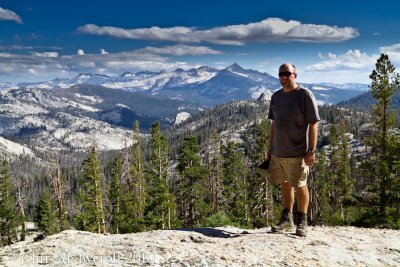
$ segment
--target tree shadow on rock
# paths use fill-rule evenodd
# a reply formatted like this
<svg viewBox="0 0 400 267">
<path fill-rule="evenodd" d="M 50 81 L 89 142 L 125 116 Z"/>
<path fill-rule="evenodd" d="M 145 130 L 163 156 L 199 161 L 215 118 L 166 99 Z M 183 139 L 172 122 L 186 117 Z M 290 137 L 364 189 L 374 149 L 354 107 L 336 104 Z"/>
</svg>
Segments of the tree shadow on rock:
<svg viewBox="0 0 400 267">
<path fill-rule="evenodd" d="M 247 231 L 243 231 L 239 233 L 235 233 L 227 231 L 222 229 L 208 228 L 183 228 L 179 229 L 173 229 L 179 231 L 194 232 L 202 234 L 208 237 L 225 238 L 234 238 L 242 236 L 246 234 L 251 234 Z"/>
</svg>

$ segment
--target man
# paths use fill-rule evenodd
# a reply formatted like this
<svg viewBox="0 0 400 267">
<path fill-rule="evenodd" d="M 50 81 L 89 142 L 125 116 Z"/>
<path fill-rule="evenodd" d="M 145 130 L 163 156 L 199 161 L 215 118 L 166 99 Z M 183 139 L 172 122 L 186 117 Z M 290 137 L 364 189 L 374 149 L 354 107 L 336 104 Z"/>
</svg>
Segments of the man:
<svg viewBox="0 0 400 267">
<path fill-rule="evenodd" d="M 297 207 L 297 222 L 296 235 L 303 236 L 307 236 L 307 213 L 309 202 L 309 193 L 307 185 L 307 178 L 310 166 L 315 162 L 315 151 L 317 143 L 317 125 L 320 120 L 314 96 L 311 92 L 299 86 L 296 82 L 297 74 L 295 66 L 290 63 L 285 63 L 279 67 L 279 78 L 282 88 L 273 94 L 271 99 L 268 118 L 272 121 L 268 157 L 271 158 L 271 179 L 276 182 L 281 184 L 283 208 L 282 216 L 278 225 L 272 227 L 272 232 L 281 232 L 294 230 L 293 216 L 292 212 L 294 200 L 294 191 L 296 191 Z"/>
</svg>

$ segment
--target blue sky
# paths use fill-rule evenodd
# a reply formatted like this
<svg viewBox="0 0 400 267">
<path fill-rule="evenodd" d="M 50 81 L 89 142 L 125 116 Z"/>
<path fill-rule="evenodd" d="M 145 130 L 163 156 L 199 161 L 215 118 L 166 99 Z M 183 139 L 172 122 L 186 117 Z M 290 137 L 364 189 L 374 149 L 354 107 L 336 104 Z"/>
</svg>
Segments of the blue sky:
<svg viewBox="0 0 400 267">
<path fill-rule="evenodd" d="M 204 65 L 222 69 L 235 62 L 243 67 L 269 73 L 276 76 L 279 65 L 284 62 L 291 62 L 298 67 L 298 82 L 327 82 L 342 83 L 353 82 L 370 83 L 369 76 L 380 53 L 386 53 L 396 67 L 400 68 L 400 1 L 390 1 L 341 1 L 259 1 L 249 0 L 243 1 L 209 0 L 195 1 L 168 0 L 136 1 L 132 0 L 90 1 L 0 0 L 0 81 L 16 82 L 27 81 L 43 81 L 62 77 L 71 78 L 78 74 L 87 72 L 117 76 L 126 71 L 135 72 L 143 70 L 159 71 L 180 68 L 187 69 Z"/>
</svg>

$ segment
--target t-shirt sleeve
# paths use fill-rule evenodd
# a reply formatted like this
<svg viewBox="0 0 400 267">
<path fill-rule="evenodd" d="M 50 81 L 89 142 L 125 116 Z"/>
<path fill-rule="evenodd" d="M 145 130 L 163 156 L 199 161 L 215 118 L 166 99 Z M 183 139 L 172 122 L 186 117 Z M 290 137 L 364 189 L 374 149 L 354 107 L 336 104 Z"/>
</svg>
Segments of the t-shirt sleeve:
<svg viewBox="0 0 400 267">
<path fill-rule="evenodd" d="M 309 92 L 306 96 L 306 119 L 307 123 L 314 123 L 320 121 L 320 119 L 316 102 L 315 98 L 312 92 Z"/>
</svg>

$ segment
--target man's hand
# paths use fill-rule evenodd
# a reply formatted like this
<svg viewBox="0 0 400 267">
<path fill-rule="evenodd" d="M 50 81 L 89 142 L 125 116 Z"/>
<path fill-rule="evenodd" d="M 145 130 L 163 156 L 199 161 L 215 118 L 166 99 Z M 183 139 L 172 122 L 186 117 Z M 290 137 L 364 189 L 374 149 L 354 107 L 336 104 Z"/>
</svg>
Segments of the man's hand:
<svg viewBox="0 0 400 267">
<path fill-rule="evenodd" d="M 314 164 L 315 160 L 315 153 L 307 152 L 304 157 L 304 161 L 307 166 L 312 166 Z"/>
</svg>

